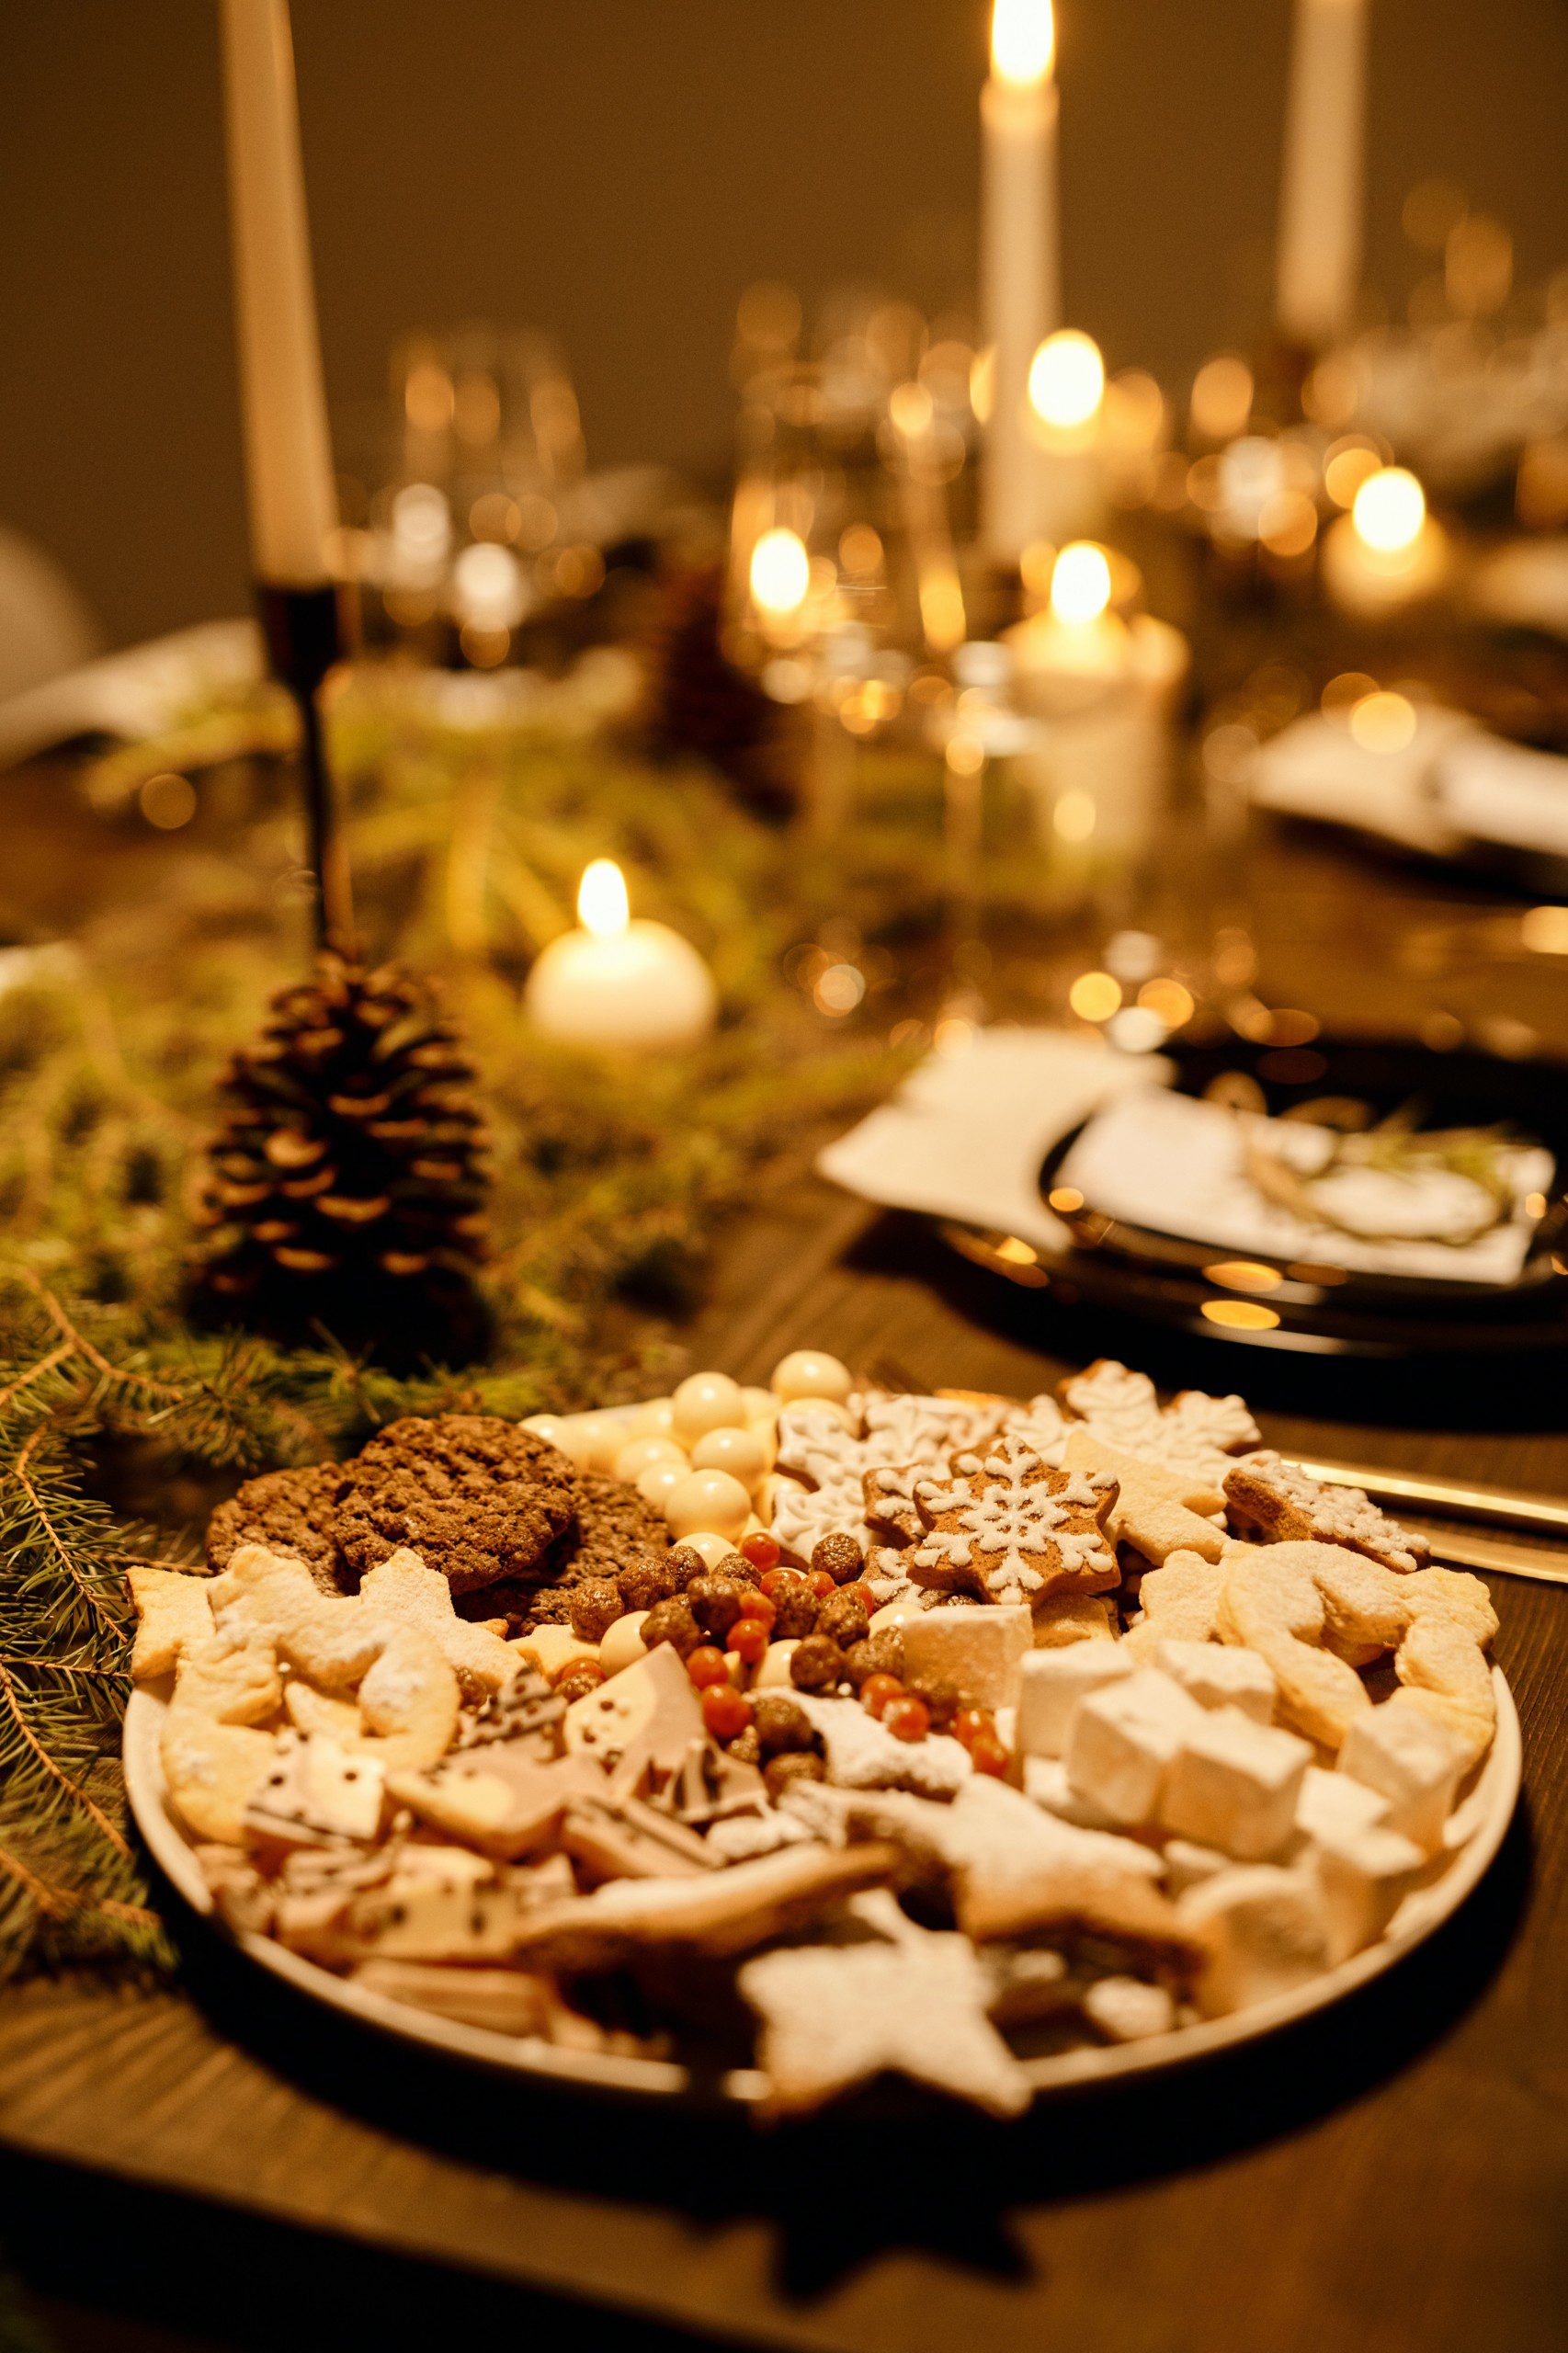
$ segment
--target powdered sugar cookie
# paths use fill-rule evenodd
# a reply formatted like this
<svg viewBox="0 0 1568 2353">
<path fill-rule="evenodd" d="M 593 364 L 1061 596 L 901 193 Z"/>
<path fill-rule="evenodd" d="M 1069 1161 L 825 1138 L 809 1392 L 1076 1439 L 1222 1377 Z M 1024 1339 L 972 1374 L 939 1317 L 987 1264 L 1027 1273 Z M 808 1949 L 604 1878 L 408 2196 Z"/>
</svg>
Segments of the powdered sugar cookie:
<svg viewBox="0 0 1568 2353">
<path fill-rule="evenodd" d="M 274 1639 L 257 1631 L 247 1630 L 240 1632 L 214 1632 L 202 1642 L 186 1646 L 177 1667 L 172 1704 L 176 1709 L 188 1709 L 223 1723 L 251 1725 L 262 1723 L 276 1713 L 283 1697 Z"/>
<path fill-rule="evenodd" d="M 1116 1482 L 1117 1494 L 1105 1517 L 1106 1532 L 1114 1542 L 1125 1542 L 1148 1561 L 1162 1564 L 1176 1551 L 1190 1551 L 1217 1563 L 1226 1540 L 1219 1529 L 1189 1506 L 1194 1484 L 1164 1466 L 1142 1461 L 1110 1446 L 1087 1426 L 1079 1426 L 1066 1437 L 1062 1457 L 1063 1470 Z"/>
<path fill-rule="evenodd" d="M 1221 1484 L 1234 1449 L 1256 1445 L 1261 1435 L 1243 1400 L 1235 1396 L 1213 1398 L 1198 1392 L 1181 1392 L 1169 1407 L 1162 1408 L 1152 1380 L 1113 1360 L 1100 1359 L 1060 1384 L 1059 1396 L 1070 1413 L 1088 1424 L 1101 1438 L 1128 1453 L 1210 1482 L 1215 1509 L 1222 1503 Z"/>
<path fill-rule="evenodd" d="M 1371 1708 L 1369 1694 L 1352 1666 L 1320 1646 L 1325 1625 L 1325 1605 L 1308 1569 L 1278 1557 L 1287 1548 L 1235 1546 L 1226 1555 L 1217 1620 L 1220 1639 L 1256 1650 L 1274 1672 L 1278 1688 L 1277 1711 L 1284 1724 L 1336 1751 L 1356 1717 Z"/>
<path fill-rule="evenodd" d="M 429 1635 L 457 1674 L 464 1692 L 478 1696 L 498 1692 L 517 1669 L 517 1655 L 505 1642 L 481 1625 L 457 1618 L 451 1588 L 445 1575 L 425 1564 L 417 1553 L 403 1548 L 365 1574 L 359 1591 L 360 1603 L 395 1620 L 418 1627 Z"/>
<path fill-rule="evenodd" d="M 1224 1566 L 1195 1552 L 1179 1551 L 1171 1554 L 1163 1565 L 1144 1575 L 1140 1587 L 1141 1618 L 1130 1628 L 1125 1639 L 1139 1657 L 1152 1657 L 1159 1641 L 1169 1638 L 1190 1642 L 1218 1641 L 1218 1612 L 1225 1576 Z"/>
<path fill-rule="evenodd" d="M 127 1577 L 139 1619 L 131 1654 L 131 1674 L 138 1682 L 151 1681 L 171 1671 L 187 1647 L 210 1640 L 214 1630 L 210 1602 L 210 1580 L 196 1573 L 187 1574 L 132 1564 Z"/>
</svg>

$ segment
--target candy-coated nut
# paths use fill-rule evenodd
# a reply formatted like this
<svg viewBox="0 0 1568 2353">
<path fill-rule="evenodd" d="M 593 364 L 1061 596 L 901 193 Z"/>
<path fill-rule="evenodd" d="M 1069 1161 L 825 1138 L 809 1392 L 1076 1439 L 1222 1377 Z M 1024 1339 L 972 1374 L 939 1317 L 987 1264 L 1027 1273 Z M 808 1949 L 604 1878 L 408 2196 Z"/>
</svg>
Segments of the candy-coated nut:
<svg viewBox="0 0 1568 2353">
<path fill-rule="evenodd" d="M 716 1536 L 729 1539 L 724 1550 L 733 1550 L 733 1542 L 744 1529 L 750 1511 L 750 1499 L 745 1486 L 725 1471 L 691 1471 L 671 1490 L 665 1506 L 666 1520 L 676 1537 L 689 1542 L 694 1533 L 712 1532 Z"/>
<path fill-rule="evenodd" d="M 881 1719 L 887 1730 L 897 1738 L 910 1742 L 925 1738 L 930 1728 L 930 1714 L 926 1703 L 913 1694 L 890 1699 L 881 1712 Z"/>
<path fill-rule="evenodd" d="M 720 1427 L 705 1433 L 692 1447 L 690 1460 L 694 1470 L 725 1472 L 752 1492 L 769 1468 L 762 1444 L 752 1431 L 736 1427 Z"/>
<path fill-rule="evenodd" d="M 688 1446 L 714 1428 L 739 1427 L 744 1419 L 740 1388 L 729 1376 L 716 1372 L 695 1373 L 680 1383 L 673 1396 L 672 1433 Z"/>
<path fill-rule="evenodd" d="M 687 1672 L 693 1683 L 700 1688 L 728 1680 L 729 1670 L 723 1653 L 710 1643 L 704 1643 L 690 1653 L 686 1662 Z"/>
<path fill-rule="evenodd" d="M 706 1529 L 687 1533 L 679 1538 L 679 1547 L 697 1552 L 707 1569 L 715 1569 L 734 1552 L 734 1540 L 731 1537 Z"/>
<path fill-rule="evenodd" d="M 610 1627 L 599 1644 L 599 1661 L 608 1677 L 618 1674 L 647 1654 L 641 1631 L 650 1613 L 644 1609 L 626 1613 Z"/>
<path fill-rule="evenodd" d="M 777 1688 L 792 1689 L 791 1663 L 799 1640 L 791 1638 L 772 1642 L 755 1678 L 755 1688 L 758 1689 Z"/>
<path fill-rule="evenodd" d="M 750 1700 L 733 1688 L 714 1686 L 703 1691 L 701 1708 L 705 1729 L 715 1739 L 727 1744 L 753 1722 L 753 1710 Z"/>
<path fill-rule="evenodd" d="M 869 1713 L 880 1718 L 892 1701 L 904 1696 L 904 1687 L 899 1678 L 889 1674 L 876 1673 L 866 1678 L 860 1688 L 859 1696 L 862 1704 Z"/>
<path fill-rule="evenodd" d="M 762 1620 L 748 1615 L 741 1617 L 729 1629 L 725 1636 L 725 1648 L 747 1665 L 754 1666 L 759 1665 L 766 1654 L 769 1642 L 769 1628 Z"/>
<path fill-rule="evenodd" d="M 804 1349 L 789 1354 L 774 1368 L 770 1387 L 787 1404 L 803 1400 L 823 1400 L 840 1404 L 846 1403 L 853 1387 L 851 1374 L 839 1359 L 824 1352 Z"/>
<path fill-rule="evenodd" d="M 739 1546 L 740 1551 L 755 1570 L 765 1572 L 778 1565 L 781 1551 L 776 1540 L 764 1529 L 744 1535 Z"/>
<path fill-rule="evenodd" d="M 599 1660 L 599 1643 L 580 1638 L 566 1625 L 544 1624 L 508 1645 L 521 1660 L 533 1662 L 549 1681 L 569 1665 Z"/>
<path fill-rule="evenodd" d="M 688 1467 L 683 1456 L 671 1459 L 660 1459 L 644 1469 L 634 1482 L 638 1493 L 645 1502 L 662 1512 L 671 1491 L 687 1474 Z"/>
<path fill-rule="evenodd" d="M 667 1462 L 686 1468 L 685 1455 L 677 1443 L 671 1438 L 653 1436 L 634 1438 L 620 1449 L 613 1466 L 613 1476 L 633 1485 L 642 1472 L 660 1462 Z"/>
<path fill-rule="evenodd" d="M 871 1635 L 901 1627 L 905 1621 L 921 1614 L 918 1604 L 906 1600 L 894 1600 L 879 1608 L 869 1620 L 868 1631 Z"/>
<path fill-rule="evenodd" d="M 647 1401 L 632 1408 L 629 1424 L 629 1432 L 631 1438 L 655 1437 L 674 1438 L 674 1399 L 667 1396 Z"/>
</svg>

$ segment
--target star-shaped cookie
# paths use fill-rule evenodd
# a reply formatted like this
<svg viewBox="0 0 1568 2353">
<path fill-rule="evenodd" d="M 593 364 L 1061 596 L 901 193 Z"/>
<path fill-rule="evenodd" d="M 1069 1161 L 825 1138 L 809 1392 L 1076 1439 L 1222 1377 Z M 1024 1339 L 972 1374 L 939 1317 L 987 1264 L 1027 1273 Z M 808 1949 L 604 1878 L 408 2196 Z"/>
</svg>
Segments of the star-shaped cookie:
<svg viewBox="0 0 1568 2353">
<path fill-rule="evenodd" d="M 985 2015 L 992 1990 L 986 1972 L 963 1936 L 933 1933 L 911 1941 L 779 1949 L 746 1963 L 737 1977 L 741 1992 L 760 2019 L 759 2061 L 768 2079 L 768 2109 L 775 2114 L 798 2114 L 889 2071 L 973 2102 L 998 2118 L 1019 2114 L 1030 2102 L 1029 2078 Z"/>
<path fill-rule="evenodd" d="M 908 1573 L 917 1583 L 1010 1604 L 1039 1599 L 1062 1591 L 1091 1593 L 1111 1589 L 1120 1574 L 1101 1523 L 1115 1495 L 1114 1483 L 1095 1473 L 1070 1473 L 1052 1466 L 1018 1437 L 1004 1431 L 985 1451 L 956 1456 L 948 1475 L 916 1483 L 915 1500 L 926 1532 L 907 1555 Z"/>
</svg>

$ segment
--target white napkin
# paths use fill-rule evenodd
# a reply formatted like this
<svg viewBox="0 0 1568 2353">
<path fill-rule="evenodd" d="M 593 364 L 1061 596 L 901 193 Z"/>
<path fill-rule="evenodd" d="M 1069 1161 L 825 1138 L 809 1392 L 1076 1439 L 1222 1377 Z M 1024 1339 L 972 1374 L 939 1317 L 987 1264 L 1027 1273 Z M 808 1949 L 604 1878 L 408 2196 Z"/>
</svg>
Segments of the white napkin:
<svg viewBox="0 0 1568 2353">
<path fill-rule="evenodd" d="M 1298 1259 L 1358 1270 L 1442 1280 L 1505 1284 L 1518 1279 L 1537 1220 L 1526 1207 L 1529 1195 L 1546 1193 L 1553 1175 L 1552 1156 L 1541 1147 L 1519 1147 L 1503 1163 L 1516 1202 L 1513 1218 L 1465 1244 L 1427 1239 L 1434 1227 L 1465 1231 L 1484 1203 L 1470 1181 L 1437 1170 L 1407 1178 L 1372 1170 L 1348 1171 L 1332 1180 L 1338 1212 L 1386 1239 L 1369 1240 L 1314 1222 L 1268 1202 L 1245 1175 L 1242 1152 L 1250 1133 L 1303 1172 L 1321 1165 L 1333 1142 L 1331 1131 L 1306 1122 L 1241 1118 L 1216 1105 L 1173 1094 L 1151 1093 L 1112 1105 L 1094 1119 L 1062 1161 L 1060 1182 L 1075 1187 L 1092 1209 L 1155 1232 L 1189 1238 L 1245 1256 Z"/>
<path fill-rule="evenodd" d="M 265 673 L 261 632 L 255 620 L 239 620 L 201 623 L 123 652 L 107 655 L 0 703 L 0 766 L 12 765 L 81 736 L 100 734 L 135 743 L 157 735 L 177 721 L 183 710 L 209 693 L 238 689 L 257 683 Z"/>
<path fill-rule="evenodd" d="M 1003 1232 L 1051 1251 L 1065 1247 L 1071 1237 L 1040 1196 L 1038 1173 L 1048 1151 L 1098 1107 L 1129 1090 L 1154 1090 L 1170 1083 L 1171 1064 L 1157 1056 L 1121 1056 L 1096 1040 L 1042 1029 L 981 1029 L 960 1051 L 930 1055 L 894 1097 L 820 1154 L 818 1171 L 847 1190 L 883 1206 L 951 1218 Z"/>
<path fill-rule="evenodd" d="M 1358 745 L 1343 721 L 1315 714 L 1293 722 L 1260 748 L 1253 773 L 1252 796 L 1257 805 L 1283 813 L 1346 825 L 1434 856 L 1451 856 L 1474 840 L 1558 858 L 1568 856 L 1568 758 L 1527 749 L 1493 736 L 1463 714 L 1439 707 L 1417 706 L 1413 739 L 1398 750 L 1369 750 Z"/>
</svg>

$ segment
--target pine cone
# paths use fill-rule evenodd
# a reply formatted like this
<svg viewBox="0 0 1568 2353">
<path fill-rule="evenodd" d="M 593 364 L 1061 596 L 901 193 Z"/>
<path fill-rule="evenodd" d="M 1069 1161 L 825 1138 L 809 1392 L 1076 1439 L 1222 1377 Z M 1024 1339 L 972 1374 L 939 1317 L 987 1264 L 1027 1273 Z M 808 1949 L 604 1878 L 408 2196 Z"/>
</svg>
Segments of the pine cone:
<svg viewBox="0 0 1568 2353">
<path fill-rule="evenodd" d="M 718 769 L 756 811 L 769 817 L 788 814 L 797 798 L 790 714 L 726 655 L 722 634 L 724 580 L 721 567 L 678 572 L 665 584 L 662 612 L 647 642 L 648 687 L 643 717 L 649 748 L 659 757 L 696 755 Z"/>
<path fill-rule="evenodd" d="M 457 1029 L 442 1016 L 427 985 L 390 965 L 371 970 L 335 950 L 320 955 L 312 980 L 275 996 L 259 1043 L 234 1055 L 222 1081 L 228 1108 L 210 1146 L 199 1222 L 210 1237 L 191 1281 L 193 1311 L 293 1341 L 322 1330 L 387 1362 L 461 1361 L 478 1351 L 486 1325 L 471 1269 L 483 1256 L 487 1137 Z"/>
</svg>

